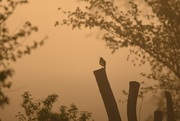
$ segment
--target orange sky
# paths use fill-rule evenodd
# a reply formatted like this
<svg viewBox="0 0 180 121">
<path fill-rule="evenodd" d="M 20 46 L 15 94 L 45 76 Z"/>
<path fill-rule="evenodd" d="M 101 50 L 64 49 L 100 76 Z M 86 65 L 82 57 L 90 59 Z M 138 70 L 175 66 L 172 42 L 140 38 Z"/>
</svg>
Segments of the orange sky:
<svg viewBox="0 0 180 121">
<path fill-rule="evenodd" d="M 108 47 L 105 46 L 105 42 L 99 38 L 97 40 L 97 34 L 99 31 L 95 29 L 91 30 L 84 29 L 82 30 L 73 30 L 65 26 L 54 27 L 55 21 L 64 18 L 57 9 L 61 6 L 65 10 L 73 10 L 77 5 L 81 6 L 83 3 L 78 3 L 74 0 L 31 0 L 29 4 L 18 7 L 15 12 L 8 21 L 9 25 L 13 30 L 18 25 L 27 20 L 39 27 L 39 32 L 32 35 L 27 41 L 42 39 L 46 34 L 50 38 L 46 41 L 44 46 L 32 52 L 31 56 L 25 56 L 21 59 L 11 65 L 15 70 L 15 75 L 9 81 L 13 82 L 11 89 L 22 87 L 20 90 L 7 93 L 10 98 L 10 105 L 6 106 L 4 110 L 1 110 L 0 116 L 3 121 L 17 121 L 19 120 L 14 118 L 17 113 L 23 110 L 18 106 L 22 101 L 21 95 L 26 91 L 30 91 L 35 99 L 41 99 L 49 94 L 55 93 L 59 95 L 59 100 L 54 106 L 54 110 L 57 111 L 60 105 L 64 105 L 68 106 L 72 103 L 76 104 L 80 111 L 88 111 L 93 113 L 93 118 L 96 121 L 108 121 L 107 116 L 103 102 L 94 76 L 93 71 L 101 68 L 98 62 L 99 60 L 99 56 L 101 56 L 106 60 L 107 66 L 107 75 L 116 99 L 121 116 L 124 121 L 126 120 L 126 104 L 122 104 L 117 101 L 120 99 L 126 99 L 121 92 L 124 89 L 128 90 L 129 81 L 135 80 L 138 81 L 144 81 L 147 79 L 140 76 L 140 72 L 144 71 L 148 71 L 149 68 L 145 67 L 134 67 L 132 63 L 125 61 L 128 53 L 128 49 L 121 49 L 112 55 Z M 142 120 L 154 110 L 147 109 L 150 107 L 146 98 L 145 97 L 144 105 L 142 108 Z M 139 101 L 137 108 L 139 108 Z"/>
</svg>

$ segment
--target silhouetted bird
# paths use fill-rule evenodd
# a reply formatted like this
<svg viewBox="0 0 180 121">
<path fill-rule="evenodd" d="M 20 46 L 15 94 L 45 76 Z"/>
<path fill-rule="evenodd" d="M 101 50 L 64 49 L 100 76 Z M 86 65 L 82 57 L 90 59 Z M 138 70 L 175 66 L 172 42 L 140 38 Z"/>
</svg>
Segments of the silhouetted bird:
<svg viewBox="0 0 180 121">
<path fill-rule="evenodd" d="M 100 56 L 99 64 L 105 68 L 106 68 L 106 61 L 101 57 Z"/>
</svg>

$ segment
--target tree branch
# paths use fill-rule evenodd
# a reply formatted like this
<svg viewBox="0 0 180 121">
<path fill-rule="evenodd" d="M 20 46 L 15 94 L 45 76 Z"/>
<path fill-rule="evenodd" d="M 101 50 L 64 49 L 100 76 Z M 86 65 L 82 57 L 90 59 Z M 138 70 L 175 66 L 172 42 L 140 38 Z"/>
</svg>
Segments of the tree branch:
<svg viewBox="0 0 180 121">
<path fill-rule="evenodd" d="M 154 54 L 148 50 L 144 47 L 140 45 L 136 45 L 139 46 L 141 48 L 151 56 L 158 60 L 160 62 L 165 66 L 169 68 L 180 80 L 180 74 L 175 70 L 171 67 L 171 65 L 164 61 Z"/>
</svg>

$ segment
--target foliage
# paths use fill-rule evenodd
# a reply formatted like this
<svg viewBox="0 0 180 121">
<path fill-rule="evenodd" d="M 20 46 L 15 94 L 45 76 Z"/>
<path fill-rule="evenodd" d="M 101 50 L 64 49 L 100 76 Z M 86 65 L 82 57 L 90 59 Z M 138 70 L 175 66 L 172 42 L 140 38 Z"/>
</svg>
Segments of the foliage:
<svg viewBox="0 0 180 121">
<path fill-rule="evenodd" d="M 127 60 L 131 59 L 135 66 L 138 65 L 140 66 L 146 64 L 147 61 L 151 67 L 151 73 L 149 74 L 141 73 L 142 76 L 145 76 L 149 79 L 157 80 L 158 84 L 153 86 L 142 87 L 141 95 L 151 91 L 164 90 L 168 90 L 173 91 L 176 98 L 174 101 L 175 105 L 176 116 L 180 115 L 180 106 L 178 103 L 180 100 L 180 95 L 178 94 L 180 91 L 180 0 L 144 0 L 144 4 L 152 10 L 149 14 L 147 13 L 145 14 L 141 11 L 137 0 L 129 0 L 129 4 L 130 6 L 127 11 L 123 11 L 120 7 L 114 5 L 112 1 L 108 0 L 80 0 L 88 3 L 85 10 L 81 10 L 78 6 L 74 12 L 68 11 L 64 11 L 60 8 L 58 9 L 68 16 L 61 22 L 57 21 L 55 25 L 59 24 L 64 25 L 71 26 L 72 29 L 77 28 L 81 29 L 83 27 L 91 29 L 96 27 L 107 32 L 104 34 L 102 39 L 106 42 L 107 46 L 111 49 L 113 53 L 120 48 L 130 48 L 130 53 L 127 58 Z"/>
<path fill-rule="evenodd" d="M 28 4 L 28 0 L 0 0 L 0 106 L 3 107 L 4 105 L 9 103 L 9 98 L 4 94 L 3 89 L 8 88 L 10 88 L 11 84 L 11 82 L 7 82 L 6 80 L 7 78 L 12 76 L 14 72 L 14 70 L 9 67 L 9 63 L 11 62 L 15 62 L 15 61 L 23 56 L 23 55 L 30 54 L 32 50 L 37 48 L 39 45 L 43 45 L 44 41 L 44 40 L 39 41 L 35 41 L 33 45 L 23 45 L 24 41 L 34 32 L 35 32 L 39 31 L 37 27 L 32 25 L 29 21 L 25 22 L 23 26 L 22 27 L 18 26 L 14 32 L 10 33 L 10 31 L 8 27 L 7 21 L 14 12 L 18 5 Z M 26 48 L 21 48 L 24 47 Z"/>
<path fill-rule="evenodd" d="M 23 98 L 23 102 L 21 105 L 22 109 L 23 107 L 25 111 L 25 115 L 19 112 L 16 116 L 18 119 L 19 117 L 19 121 L 26 121 L 26 120 L 30 121 L 34 120 L 43 121 L 85 121 L 90 120 L 91 116 L 91 113 L 84 111 L 80 112 L 80 115 L 78 119 L 78 114 L 79 112 L 77 106 L 73 104 L 70 105 L 70 108 L 67 107 L 62 105 L 63 106 L 59 107 L 59 111 L 57 112 L 53 112 L 52 110 L 53 106 L 53 102 L 54 103 L 57 101 L 58 95 L 55 94 L 49 95 L 48 96 L 46 99 L 42 100 L 34 101 L 34 100 L 29 92 L 25 92 L 22 96 Z"/>
</svg>

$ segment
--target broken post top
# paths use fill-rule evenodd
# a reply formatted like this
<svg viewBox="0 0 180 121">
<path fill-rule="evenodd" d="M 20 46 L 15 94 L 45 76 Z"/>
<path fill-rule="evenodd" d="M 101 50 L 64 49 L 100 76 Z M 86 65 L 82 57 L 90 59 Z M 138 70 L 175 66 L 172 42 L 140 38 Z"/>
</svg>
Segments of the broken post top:
<svg viewBox="0 0 180 121">
<path fill-rule="evenodd" d="M 136 81 L 130 81 L 129 84 L 131 86 L 135 86 L 139 87 L 140 85 L 140 83 Z"/>
<path fill-rule="evenodd" d="M 105 71 L 105 68 L 101 68 L 97 70 L 92 71 L 95 73 L 103 71 Z"/>
</svg>

